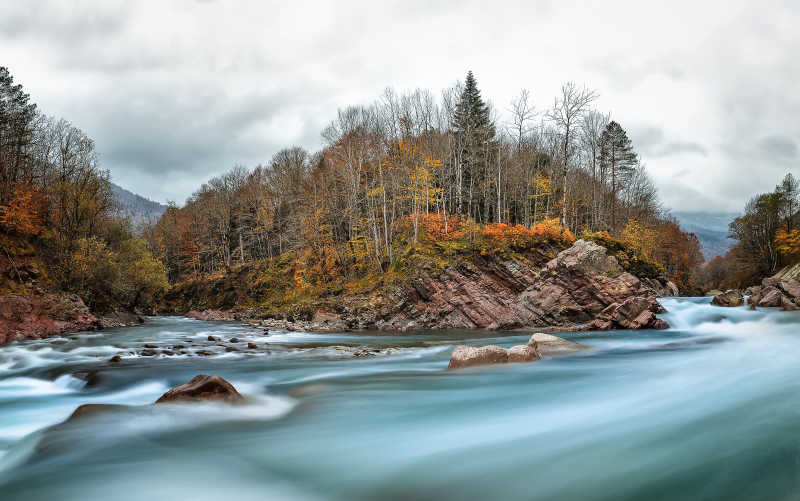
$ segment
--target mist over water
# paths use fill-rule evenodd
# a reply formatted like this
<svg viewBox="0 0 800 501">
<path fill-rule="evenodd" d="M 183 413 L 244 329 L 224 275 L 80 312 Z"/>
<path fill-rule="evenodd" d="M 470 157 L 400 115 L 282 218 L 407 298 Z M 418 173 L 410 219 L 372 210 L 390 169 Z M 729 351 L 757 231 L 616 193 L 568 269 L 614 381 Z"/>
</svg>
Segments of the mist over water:
<svg viewBox="0 0 800 501">
<path fill-rule="evenodd" d="M 713 308 L 707 298 L 662 299 L 671 329 L 664 331 L 566 333 L 562 335 L 592 349 L 530 363 L 445 372 L 454 344 L 499 344 L 506 347 L 527 342 L 530 332 L 428 331 L 405 335 L 380 333 L 314 334 L 263 331 L 243 325 L 161 317 L 141 327 L 14 344 L 0 348 L 0 493 L 3 500 L 140 499 L 425 499 L 796 499 L 800 480 L 800 312 Z M 164 391 L 201 373 L 221 375 L 251 401 L 240 408 L 210 404 L 149 407 Z M 236 338 L 267 347 L 255 354 L 216 352 L 209 357 L 169 356 L 154 359 L 134 355 L 143 344 L 173 345 L 209 337 Z M 136 405 L 50 429 L 83 403 Z M 389 349 L 369 358 L 356 358 L 336 345 Z M 120 364 L 107 363 L 115 353 L 123 356 Z"/>
</svg>

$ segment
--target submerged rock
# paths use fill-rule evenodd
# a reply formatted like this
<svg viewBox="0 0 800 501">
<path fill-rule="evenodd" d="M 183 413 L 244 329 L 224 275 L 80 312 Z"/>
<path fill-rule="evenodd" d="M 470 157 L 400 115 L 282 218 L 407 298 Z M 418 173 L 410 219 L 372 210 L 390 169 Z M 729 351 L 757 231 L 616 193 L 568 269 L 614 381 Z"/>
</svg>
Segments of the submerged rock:
<svg viewBox="0 0 800 501">
<path fill-rule="evenodd" d="M 715 295 L 710 303 L 713 305 L 723 307 L 738 307 L 744 305 L 744 298 L 741 292 L 737 290 L 729 290 L 725 292 Z"/>
<path fill-rule="evenodd" d="M 668 324 L 655 315 L 666 311 L 654 298 L 633 297 L 620 304 L 616 303 L 609 306 L 598 315 L 596 319 L 586 326 L 583 330 L 605 330 L 628 329 L 668 329 Z"/>
<path fill-rule="evenodd" d="M 186 383 L 176 387 L 168 391 L 157 400 L 155 404 L 180 402 L 201 401 L 222 401 L 232 403 L 241 403 L 244 399 L 232 385 L 221 377 L 213 375 L 197 375 L 193 379 Z"/>
<path fill-rule="evenodd" d="M 542 355 L 558 355 L 587 349 L 586 346 L 573 342 L 564 339 L 553 335 L 542 333 L 534 333 L 527 344 L 532 347 Z"/>
</svg>

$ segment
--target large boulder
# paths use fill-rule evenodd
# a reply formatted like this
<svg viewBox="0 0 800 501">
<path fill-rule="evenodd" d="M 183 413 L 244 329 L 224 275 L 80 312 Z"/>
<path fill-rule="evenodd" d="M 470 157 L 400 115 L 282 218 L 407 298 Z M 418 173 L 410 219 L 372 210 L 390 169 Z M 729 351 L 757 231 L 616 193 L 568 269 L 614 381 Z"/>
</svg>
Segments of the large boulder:
<svg viewBox="0 0 800 501">
<path fill-rule="evenodd" d="M 540 355 L 535 348 L 529 345 L 523 345 L 515 346 L 507 350 L 499 346 L 492 345 L 478 347 L 470 346 L 457 346 L 453 351 L 448 367 L 448 369 L 454 369 L 485 365 L 526 362 L 531 362 L 541 359 Z"/>
<path fill-rule="evenodd" d="M 752 293 L 748 299 L 748 303 L 753 310 L 757 307 L 780 307 L 784 310 L 791 311 L 798 309 L 800 302 L 800 282 L 792 276 L 787 277 L 781 273 L 785 273 L 785 269 L 774 276 L 763 279 L 761 287 L 753 287 L 749 289 Z"/>
<path fill-rule="evenodd" d="M 666 312 L 654 298 L 634 297 L 620 303 L 615 303 L 610 305 L 599 314 L 596 318 L 583 329 L 588 330 L 646 329 L 667 329 L 669 325 L 655 314 Z"/>
<path fill-rule="evenodd" d="M 535 333 L 529 338 L 528 346 L 533 347 L 536 351 L 542 355 L 558 355 L 588 349 L 583 345 L 569 341 L 553 335 L 542 333 Z"/>
<path fill-rule="evenodd" d="M 219 376 L 202 375 L 198 375 L 186 383 L 176 387 L 168 391 L 157 400 L 154 404 L 182 402 L 203 401 L 221 401 L 231 403 L 241 403 L 244 399 L 231 384 Z"/>
<path fill-rule="evenodd" d="M 736 307 L 744 305 L 744 298 L 740 291 L 734 290 L 729 290 L 725 292 L 717 295 L 712 299 L 711 304 L 716 306 L 727 307 Z"/>
<path fill-rule="evenodd" d="M 781 290 L 774 286 L 765 286 L 759 293 L 757 297 L 757 301 L 755 304 L 760 307 L 777 307 L 781 306 L 783 294 Z"/>
</svg>

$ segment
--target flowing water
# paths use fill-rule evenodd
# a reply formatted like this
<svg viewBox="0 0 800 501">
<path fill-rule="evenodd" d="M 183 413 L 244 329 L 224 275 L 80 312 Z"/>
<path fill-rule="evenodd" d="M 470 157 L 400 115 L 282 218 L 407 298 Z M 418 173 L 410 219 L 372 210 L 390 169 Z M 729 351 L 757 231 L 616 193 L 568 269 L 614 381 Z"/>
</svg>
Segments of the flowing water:
<svg viewBox="0 0 800 501">
<path fill-rule="evenodd" d="M 590 350 L 531 363 L 445 371 L 453 345 L 460 344 L 525 344 L 530 333 L 455 332 L 314 334 L 274 332 L 232 323 L 215 323 L 170 317 L 152 318 L 145 326 L 14 344 L 0 348 L 0 500 L 8 500 L 273 499 L 648 499 L 797 499 L 800 489 L 800 312 L 715 308 L 704 298 L 662 300 L 671 329 L 664 331 L 567 333 L 563 336 L 590 346 Z M 204 404 L 148 406 L 165 391 L 200 373 L 217 374 L 227 379 L 251 401 L 242 407 Z M 209 356 L 191 356 L 192 348 L 206 346 L 208 335 L 257 343 L 258 350 L 231 352 L 209 347 Z M 110 403 L 132 405 L 54 428 L 83 403 Z M 140 357 L 143 345 L 187 346 L 172 356 Z M 362 359 L 336 345 L 382 349 Z M 108 363 L 115 353 L 123 357 L 119 364 Z"/>
</svg>

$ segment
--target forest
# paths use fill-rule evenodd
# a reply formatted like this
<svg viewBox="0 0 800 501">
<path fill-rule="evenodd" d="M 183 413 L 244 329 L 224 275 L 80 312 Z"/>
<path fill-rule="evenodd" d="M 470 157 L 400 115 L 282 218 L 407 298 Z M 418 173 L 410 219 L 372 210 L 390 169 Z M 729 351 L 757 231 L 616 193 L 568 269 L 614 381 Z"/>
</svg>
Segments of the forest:
<svg viewBox="0 0 800 501">
<path fill-rule="evenodd" d="M 0 230 L 0 249 L 10 265 L 10 276 L 0 278 L 0 289 L 4 292 L 25 292 L 26 275 L 36 277 L 48 287 L 77 293 L 93 311 L 104 313 L 118 308 L 127 310 L 152 308 L 156 298 L 167 285 L 163 264 L 152 256 L 145 240 L 134 234 L 130 223 L 120 212 L 112 195 L 109 171 L 100 168 L 94 142 L 85 133 L 65 119 L 57 119 L 41 113 L 20 84 L 16 84 L 7 68 L 0 67 Z M 34 254 L 44 263 L 43 269 L 28 270 L 24 275 L 13 258 Z"/>
<path fill-rule="evenodd" d="M 774 274 L 785 266 L 797 263 L 800 258 L 800 230 L 798 226 L 798 209 L 800 205 L 800 185 L 797 180 L 791 173 L 787 173 L 780 183 L 775 187 L 774 191 L 753 196 L 745 205 L 743 215 L 732 221 L 729 227 L 730 235 L 738 243 L 724 256 L 717 256 L 709 262 L 700 275 L 699 282 L 707 289 L 743 289 L 749 286 L 760 283 L 761 279 Z"/>
<path fill-rule="evenodd" d="M 474 74 L 437 94 L 420 89 L 400 94 L 388 88 L 373 104 L 344 107 L 321 133 L 324 148 L 313 153 L 296 146 L 277 151 L 267 163 L 249 168 L 239 165 L 202 185 L 181 207 L 172 202 L 157 223 L 135 227 L 113 197 L 109 172 L 100 167 L 93 140 L 69 122 L 42 114 L 5 67 L 0 70 L 0 227 L 6 256 L 22 241 L 33 246 L 47 265 L 49 279 L 63 290 L 78 293 L 92 310 L 154 309 L 168 285 L 226 273 L 252 263 L 279 274 L 297 295 L 358 283 L 404 279 L 413 255 L 427 255 L 444 263 L 459 256 L 532 249 L 552 242 L 562 247 L 581 237 L 623 246 L 638 259 L 657 265 L 686 294 L 700 294 L 702 288 L 723 284 L 713 278 L 722 260 L 717 258 L 706 271 L 695 235 L 683 231 L 660 203 L 656 189 L 623 126 L 595 108 L 597 92 L 567 81 L 549 106 L 536 106 L 529 91 L 523 89 L 502 112 L 482 97 Z M 796 183 L 789 177 L 775 194 L 761 196 L 748 204 L 748 216 L 731 227 L 740 244 L 724 261 L 737 270 L 725 269 L 725 283 L 744 282 L 769 272 L 793 255 L 789 248 L 799 237 L 790 215 L 796 203 Z M 761 228 L 763 214 L 774 214 L 769 228 Z"/>
<path fill-rule="evenodd" d="M 470 71 L 464 80 L 438 93 L 420 89 L 402 94 L 388 88 L 373 104 L 344 107 L 322 132 L 324 147 L 318 153 L 291 146 L 278 152 L 267 163 L 250 168 L 238 166 L 204 184 L 180 207 L 172 203 L 162 218 L 145 232 L 152 251 L 164 264 L 171 283 L 228 271 L 239 265 L 279 259 L 290 268 L 297 288 L 320 286 L 335 281 L 358 281 L 367 277 L 382 278 L 404 267 L 408 254 L 443 251 L 429 245 L 444 242 L 477 252 L 496 252 L 511 247 L 531 247 L 547 241 L 570 242 L 577 237 L 613 239 L 624 244 L 642 258 L 658 264 L 685 293 L 697 293 L 696 275 L 704 260 L 695 235 L 683 232 L 659 201 L 657 191 L 623 126 L 595 108 L 596 92 L 568 81 L 548 107 L 537 108 L 529 91 L 523 89 L 503 112 L 483 99 L 475 77 Z"/>
</svg>

